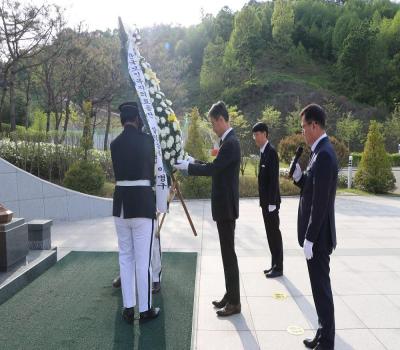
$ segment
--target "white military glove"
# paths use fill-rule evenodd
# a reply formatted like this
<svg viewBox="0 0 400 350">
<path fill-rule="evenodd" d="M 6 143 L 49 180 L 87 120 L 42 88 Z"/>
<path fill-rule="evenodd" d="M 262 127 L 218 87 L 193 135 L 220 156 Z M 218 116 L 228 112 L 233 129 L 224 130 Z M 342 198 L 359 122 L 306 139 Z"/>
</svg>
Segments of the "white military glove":
<svg viewBox="0 0 400 350">
<path fill-rule="evenodd" d="M 276 205 L 268 205 L 268 211 L 271 212 L 272 212 L 276 209 Z"/>
<path fill-rule="evenodd" d="M 307 260 L 309 260 L 313 258 L 313 242 L 311 242 L 306 239 L 305 238 L 303 245 L 304 254 Z"/>
<path fill-rule="evenodd" d="M 189 161 L 187 160 L 177 160 L 177 163 L 173 165 L 174 168 L 181 171 L 187 172 L 189 164 Z"/>
<path fill-rule="evenodd" d="M 186 159 L 189 163 L 190 164 L 194 164 L 195 162 L 195 158 L 191 157 L 193 156 L 188 155 Z"/>
<path fill-rule="evenodd" d="M 297 162 L 296 165 L 295 170 L 292 177 L 293 178 L 295 182 L 297 182 L 301 179 L 302 175 L 302 173 L 300 165 Z M 291 169 L 293 162 L 293 160 L 290 164 L 289 169 Z"/>
</svg>

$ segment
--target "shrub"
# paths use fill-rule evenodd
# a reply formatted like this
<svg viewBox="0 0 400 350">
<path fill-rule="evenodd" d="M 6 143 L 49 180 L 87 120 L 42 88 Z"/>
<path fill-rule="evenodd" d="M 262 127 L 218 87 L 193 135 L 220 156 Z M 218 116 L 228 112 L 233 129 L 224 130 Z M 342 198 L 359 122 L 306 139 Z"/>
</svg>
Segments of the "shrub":
<svg viewBox="0 0 400 350">
<path fill-rule="evenodd" d="M 400 167 L 400 154 L 398 153 L 388 154 L 390 162 L 392 167 Z"/>
<path fill-rule="evenodd" d="M 20 168 L 44 179 L 57 183 L 62 183 L 66 172 L 72 163 L 83 158 L 84 154 L 82 148 L 66 145 L 47 143 L 36 141 L 21 141 L 4 139 L 0 141 L 0 157 Z M 109 151 L 90 150 L 88 154 L 88 160 L 100 164 L 109 182 L 114 178 L 111 156 Z"/>
<path fill-rule="evenodd" d="M 256 177 L 252 176 L 240 176 L 239 181 L 239 196 L 242 197 L 257 197 L 259 196 L 258 189 L 258 180 Z"/>
<path fill-rule="evenodd" d="M 280 160 L 290 164 L 298 146 L 302 146 L 304 150 L 299 162 L 302 168 L 305 169 L 309 161 L 309 157 L 311 152 L 310 148 L 305 142 L 303 135 L 297 134 L 283 138 L 280 142 L 278 147 L 280 158 Z M 329 137 L 332 144 L 335 150 L 338 160 L 340 168 L 348 164 L 348 156 L 349 152 L 345 144 L 334 137 Z"/>
<path fill-rule="evenodd" d="M 295 185 L 294 184 L 292 180 L 282 177 L 280 177 L 280 187 L 281 195 L 287 196 L 292 195 L 297 195 L 300 193 L 300 189 Z"/>
<path fill-rule="evenodd" d="M 180 177 L 181 191 L 184 198 L 192 199 L 211 198 L 211 177 L 193 176 L 188 176 L 184 177 Z"/>
<path fill-rule="evenodd" d="M 344 174 L 338 174 L 338 180 L 337 187 L 340 188 L 347 188 L 348 184 L 348 176 Z"/>
<path fill-rule="evenodd" d="M 80 161 L 73 163 L 66 173 L 65 178 L 63 183 L 65 187 L 81 192 L 89 194 L 96 195 L 100 194 L 102 189 L 105 182 L 105 178 L 104 173 L 101 167 L 97 164 L 93 162 L 85 161 Z"/>
<path fill-rule="evenodd" d="M 360 189 L 374 193 L 385 193 L 393 189 L 394 189 L 395 179 L 391 170 L 391 166 L 388 155 L 387 155 L 384 144 L 384 139 L 379 129 L 379 124 L 375 121 L 371 121 L 367 138 L 359 167 L 358 168 L 355 178 L 355 185 Z"/>
<path fill-rule="evenodd" d="M 390 154 L 390 152 L 388 155 L 390 163 L 392 167 L 400 167 L 400 154 L 398 153 L 394 153 Z M 358 166 L 361 160 L 362 153 L 354 153 L 354 152 L 352 153 L 353 159 L 353 166 L 356 167 Z"/>
<path fill-rule="evenodd" d="M 352 155 L 353 159 L 352 163 L 353 167 L 358 167 L 359 164 L 361 160 L 362 153 L 358 153 L 354 152 L 350 154 Z"/>
</svg>

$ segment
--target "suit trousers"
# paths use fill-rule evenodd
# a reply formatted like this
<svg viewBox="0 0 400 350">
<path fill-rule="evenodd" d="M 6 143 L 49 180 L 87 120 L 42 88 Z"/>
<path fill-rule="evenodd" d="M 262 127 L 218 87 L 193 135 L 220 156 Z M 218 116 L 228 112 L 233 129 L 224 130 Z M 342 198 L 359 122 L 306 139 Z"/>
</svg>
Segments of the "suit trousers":
<svg viewBox="0 0 400 350">
<path fill-rule="evenodd" d="M 151 284 L 152 278 L 151 258 L 152 256 L 154 229 L 154 220 L 149 218 L 136 218 L 126 219 L 114 217 L 118 239 L 119 253 L 119 260 L 123 301 L 124 308 L 128 308 L 136 306 L 136 300 L 138 298 L 139 312 L 143 312 L 151 308 L 152 302 L 152 288 Z M 138 295 L 136 295 L 136 286 L 137 290 Z"/>
<path fill-rule="evenodd" d="M 276 270 L 283 271 L 283 248 L 282 237 L 281 232 L 279 226 L 280 226 L 279 211 L 280 210 L 276 209 L 272 212 L 268 212 L 268 206 L 266 207 L 262 207 L 262 211 L 267 238 L 272 259 L 271 260 L 271 267 L 275 267 Z"/>
<path fill-rule="evenodd" d="M 234 245 L 235 227 L 235 220 L 230 220 L 226 221 L 217 221 L 217 225 L 220 243 L 222 259 L 223 263 L 225 279 L 226 293 L 224 297 L 229 303 L 236 305 L 240 303 L 239 271 L 238 267 L 238 263 Z"/>
<path fill-rule="evenodd" d="M 162 254 L 160 241 L 160 237 L 157 237 L 157 235 L 154 235 L 153 247 L 152 258 L 152 264 L 151 262 L 152 268 L 152 272 L 153 282 L 161 282 L 162 272 Z"/>
<path fill-rule="evenodd" d="M 314 302 L 316 309 L 321 335 L 320 344 L 328 348 L 334 348 L 335 330 L 334 307 L 331 285 L 330 278 L 330 257 L 328 252 L 314 250 L 312 259 L 306 261 L 308 268 L 312 291 Z"/>
</svg>

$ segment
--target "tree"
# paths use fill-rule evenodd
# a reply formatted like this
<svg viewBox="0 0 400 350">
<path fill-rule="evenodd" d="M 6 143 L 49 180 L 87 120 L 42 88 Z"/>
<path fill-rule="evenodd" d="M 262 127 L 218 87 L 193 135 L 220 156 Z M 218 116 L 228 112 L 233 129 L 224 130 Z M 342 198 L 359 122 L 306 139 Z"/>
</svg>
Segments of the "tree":
<svg viewBox="0 0 400 350">
<path fill-rule="evenodd" d="M 287 135 L 291 135 L 301 133 L 300 122 L 300 115 L 302 108 L 299 98 L 298 97 L 295 103 L 295 110 L 291 112 L 290 111 L 286 117 L 285 124 L 285 126 Z"/>
<path fill-rule="evenodd" d="M 386 120 L 384 124 L 384 134 L 387 148 L 389 152 L 398 152 L 398 144 L 400 144 L 400 103 L 397 103 L 394 110 L 391 115 L 391 117 Z"/>
<path fill-rule="evenodd" d="M 376 121 L 372 120 L 370 124 L 367 140 L 355 178 L 355 183 L 357 187 L 368 192 L 377 193 L 386 193 L 394 188 L 395 180 L 393 173 L 392 173 L 390 161 L 385 149 L 383 136 L 380 131 L 380 126 Z"/>
<path fill-rule="evenodd" d="M 337 132 L 337 136 L 343 141 L 347 144 L 349 151 L 351 151 L 350 144 L 360 141 L 362 128 L 362 123 L 360 119 L 355 119 L 352 113 L 349 112 L 342 117 L 342 118 L 338 120 L 336 126 Z"/>
<path fill-rule="evenodd" d="M 225 87 L 225 70 L 223 64 L 223 57 L 226 45 L 221 38 L 217 38 L 215 43 L 210 42 L 205 49 L 203 59 L 203 63 L 200 74 L 200 85 L 201 91 L 205 99 L 204 103 L 207 105 L 212 101 L 219 99 Z"/>
<path fill-rule="evenodd" d="M 243 73 L 245 73 L 248 80 L 254 79 L 255 70 L 255 62 L 260 56 L 262 49 L 265 45 L 265 40 L 261 34 L 262 24 L 254 6 L 247 5 L 239 12 L 235 16 L 234 28 L 227 46 L 225 62 L 226 63 L 236 69 L 244 69 Z"/>
<path fill-rule="evenodd" d="M 1 56 L 5 58 L 2 68 L 2 73 L 5 83 L 1 100 L 0 111 L 2 107 L 6 90 L 5 89 L 8 85 L 10 98 L 10 114 L 11 130 L 15 130 L 16 126 L 15 95 L 16 75 L 21 71 L 27 70 L 41 63 L 34 60 L 43 50 L 46 44 L 50 43 L 53 38 L 54 33 L 63 25 L 63 20 L 62 13 L 59 8 L 53 5 L 43 5 L 23 4 L 9 0 L 3 0 L 0 6 L 0 33 L 1 41 L 0 46 Z"/>
<path fill-rule="evenodd" d="M 271 20 L 272 26 L 272 35 L 275 45 L 281 49 L 286 50 L 290 49 L 293 45 L 292 36 L 294 29 L 294 11 L 293 6 L 291 1 L 287 0 L 275 0 L 274 5 L 274 9 Z"/>
<path fill-rule="evenodd" d="M 236 106 L 231 106 L 228 108 L 228 112 L 230 119 L 230 124 L 235 131 L 235 133 L 239 140 L 241 147 L 241 157 L 240 170 L 243 176 L 247 166 L 251 153 L 254 148 L 253 141 L 251 135 L 251 129 L 249 124 L 246 118 L 242 113 Z"/>
<path fill-rule="evenodd" d="M 185 145 L 185 151 L 196 159 L 206 161 L 209 159 L 205 145 L 205 139 L 202 134 L 201 118 L 197 108 L 192 108 L 190 115 L 190 124 L 188 130 L 188 136 Z M 209 197 L 211 190 L 211 177 L 204 177 L 188 176 L 183 179 L 182 184 L 182 191 L 185 197 L 192 198 L 205 198 Z"/>
<path fill-rule="evenodd" d="M 262 112 L 261 121 L 267 124 L 269 131 L 269 139 L 272 144 L 276 145 L 279 140 L 280 140 L 282 135 L 281 130 L 282 132 L 281 123 L 282 125 L 281 118 L 281 113 L 272 106 L 267 105 Z"/>
<path fill-rule="evenodd" d="M 187 140 L 185 144 L 185 151 L 196 159 L 204 161 L 208 160 L 207 152 L 206 152 L 204 139 L 200 129 L 201 129 L 200 125 L 201 119 L 198 109 L 196 107 L 191 110 L 190 117 L 190 123 L 188 131 L 188 136 Z"/>
</svg>

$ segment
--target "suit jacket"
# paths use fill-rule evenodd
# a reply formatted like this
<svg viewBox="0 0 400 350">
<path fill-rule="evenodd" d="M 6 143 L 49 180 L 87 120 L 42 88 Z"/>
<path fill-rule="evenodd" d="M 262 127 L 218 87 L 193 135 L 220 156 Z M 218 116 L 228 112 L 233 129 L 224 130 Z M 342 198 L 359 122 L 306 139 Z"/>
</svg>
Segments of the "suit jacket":
<svg viewBox="0 0 400 350">
<path fill-rule="evenodd" d="M 154 185 L 154 178 L 155 156 L 154 143 L 151 136 L 137 130 L 134 126 L 127 125 L 119 136 L 111 142 L 110 148 L 114 172 L 116 181 L 127 180 L 150 180 L 151 185 Z M 123 205 L 124 218 L 130 218 L 141 217 L 154 219 L 156 216 L 156 209 L 155 194 L 152 186 L 134 186 L 130 187 L 120 186 L 116 186 L 113 198 L 113 216 L 121 217 L 121 208 Z"/>
<path fill-rule="evenodd" d="M 338 164 L 336 155 L 332 145 L 327 136 L 318 143 L 310 162 L 306 170 L 297 184 L 300 188 L 301 192 L 298 213 L 298 240 L 301 247 L 305 238 L 314 243 L 314 249 L 331 253 L 336 246 L 335 212 L 334 207 L 338 175 Z"/>
<path fill-rule="evenodd" d="M 188 171 L 189 175 L 200 176 L 212 176 L 212 191 L 211 195 L 212 215 L 214 221 L 236 220 L 239 215 L 239 181 L 240 159 L 240 145 L 238 140 L 235 135 L 232 129 L 227 135 L 222 143 L 217 156 L 212 163 L 201 163 L 189 164 Z"/>
<path fill-rule="evenodd" d="M 281 201 L 280 191 L 279 186 L 279 162 L 278 155 L 276 151 L 270 143 L 269 141 L 266 147 L 261 155 L 260 160 L 258 177 L 258 181 L 260 204 L 261 207 L 268 207 L 268 205 L 275 205 L 279 209 Z"/>
</svg>

